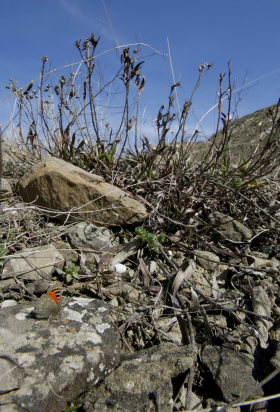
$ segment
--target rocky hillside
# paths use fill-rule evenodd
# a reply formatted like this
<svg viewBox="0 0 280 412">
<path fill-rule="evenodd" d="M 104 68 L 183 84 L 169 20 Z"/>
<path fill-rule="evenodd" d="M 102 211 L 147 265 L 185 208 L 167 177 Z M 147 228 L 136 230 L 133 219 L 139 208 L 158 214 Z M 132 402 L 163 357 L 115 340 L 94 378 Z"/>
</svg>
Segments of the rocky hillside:
<svg viewBox="0 0 280 412">
<path fill-rule="evenodd" d="M 280 332 L 280 302 L 279 285 L 280 251 L 280 180 L 275 170 L 279 156 L 279 134 L 278 115 L 272 120 L 276 107 L 270 107 L 229 123 L 230 134 L 220 133 L 207 143 L 208 156 L 195 164 L 191 160 L 189 147 L 177 148 L 162 145 L 136 153 L 127 152 L 120 162 L 102 155 L 94 163 L 83 149 L 70 158 L 69 151 L 62 152 L 63 158 L 47 158 L 37 161 L 38 151 L 20 147 L 5 148 L 1 194 L 0 239 L 0 370 L 5 379 L 0 380 L 0 397 L 1 411 L 10 412 L 26 409 L 32 412 L 66 411 L 161 412 L 225 410 L 243 411 L 245 406 L 266 411 L 279 410 Z M 229 156 L 228 143 L 234 157 Z M 261 150 L 253 152 L 259 144 Z"/>
<path fill-rule="evenodd" d="M 280 113 L 276 113 L 277 106 L 272 106 L 261 109 L 231 122 L 229 126 L 232 144 L 232 151 L 235 158 L 240 159 L 245 158 L 255 150 L 258 145 L 262 148 L 267 140 L 271 133 L 277 132 L 277 122 L 279 122 Z M 222 132 L 220 132 L 217 137 L 221 139 Z"/>
<path fill-rule="evenodd" d="M 172 149 L 168 147 L 161 151 L 156 163 L 166 168 L 166 164 L 170 164 L 170 159 L 176 157 L 180 157 L 180 153 L 184 152 L 184 157 L 189 160 L 189 164 L 195 164 L 207 161 L 208 164 L 217 161 L 217 155 L 220 167 L 222 167 L 226 157 L 229 162 L 228 166 L 237 168 L 239 166 L 245 165 L 246 167 L 254 165 L 256 161 L 261 164 L 256 164 L 257 168 L 261 174 L 265 174 L 278 168 L 280 161 L 279 151 L 280 145 L 279 141 L 280 131 L 280 114 L 278 105 L 274 105 L 257 111 L 235 120 L 228 121 L 223 129 L 221 127 L 219 132 L 206 141 L 193 141 L 185 143 L 182 147 L 181 143 L 171 144 Z M 258 162 L 258 158 L 262 158 L 260 162 Z"/>
</svg>

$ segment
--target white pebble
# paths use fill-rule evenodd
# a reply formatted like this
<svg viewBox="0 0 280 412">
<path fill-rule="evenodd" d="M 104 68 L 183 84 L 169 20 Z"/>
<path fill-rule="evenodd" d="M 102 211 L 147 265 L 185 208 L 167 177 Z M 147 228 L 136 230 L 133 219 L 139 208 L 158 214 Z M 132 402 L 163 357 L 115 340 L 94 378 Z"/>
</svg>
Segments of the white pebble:
<svg viewBox="0 0 280 412">
<path fill-rule="evenodd" d="M 111 265 L 109 269 L 112 271 L 114 271 L 118 273 L 123 273 L 127 271 L 128 269 L 125 265 L 118 263 L 117 264 Z"/>
<path fill-rule="evenodd" d="M 1 308 L 9 307 L 17 305 L 17 302 L 14 300 L 9 299 L 4 301 L 3 301 L 1 305 Z"/>
</svg>

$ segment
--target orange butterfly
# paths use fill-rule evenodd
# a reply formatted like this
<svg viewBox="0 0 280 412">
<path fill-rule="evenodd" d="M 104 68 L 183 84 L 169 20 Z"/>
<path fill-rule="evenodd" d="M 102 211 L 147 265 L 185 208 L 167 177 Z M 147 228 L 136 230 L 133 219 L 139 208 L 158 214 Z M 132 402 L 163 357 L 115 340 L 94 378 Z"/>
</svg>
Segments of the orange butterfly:
<svg viewBox="0 0 280 412">
<path fill-rule="evenodd" d="M 61 290 L 59 289 L 53 289 L 43 295 L 36 301 L 32 315 L 39 319 L 44 319 L 49 318 L 54 316 L 60 311 L 61 307 Z"/>
</svg>

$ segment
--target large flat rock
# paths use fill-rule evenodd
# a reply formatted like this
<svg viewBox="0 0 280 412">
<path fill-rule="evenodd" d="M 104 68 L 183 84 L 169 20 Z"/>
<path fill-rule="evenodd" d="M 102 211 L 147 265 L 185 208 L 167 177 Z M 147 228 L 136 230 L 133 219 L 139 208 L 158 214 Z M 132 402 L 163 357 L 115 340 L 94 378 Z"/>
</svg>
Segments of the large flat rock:
<svg viewBox="0 0 280 412">
<path fill-rule="evenodd" d="M 87 220 L 98 225 L 109 226 L 113 226 L 137 223 L 142 220 L 148 215 L 145 206 L 121 189 L 104 181 L 102 177 L 98 176 L 57 158 L 46 158 L 30 169 L 19 182 L 19 190 L 25 202 L 31 202 L 48 210 L 48 212 L 61 220 L 69 219 L 78 221 Z"/>
<path fill-rule="evenodd" d="M 119 364 L 119 353 L 120 347 L 117 334 L 111 323 L 108 305 L 100 300 L 77 297 L 71 299 L 66 297 L 62 304 L 61 313 L 56 317 L 48 319 L 35 319 L 28 314 L 32 308 L 24 304 L 0 309 L 0 369 L 1 373 L 0 386 L 1 401 L 0 412 L 39 412 L 64 411 L 68 401 L 71 401 L 81 393 L 88 390 L 110 373 Z"/>
</svg>

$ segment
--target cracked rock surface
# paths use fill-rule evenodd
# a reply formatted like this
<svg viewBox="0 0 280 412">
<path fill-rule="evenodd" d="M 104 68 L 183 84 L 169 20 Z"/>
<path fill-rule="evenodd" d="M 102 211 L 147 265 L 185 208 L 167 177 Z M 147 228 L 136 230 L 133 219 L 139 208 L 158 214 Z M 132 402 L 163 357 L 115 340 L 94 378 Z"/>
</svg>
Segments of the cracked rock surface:
<svg viewBox="0 0 280 412">
<path fill-rule="evenodd" d="M 117 336 L 110 322 L 108 305 L 99 300 L 83 298 L 74 298 L 65 301 L 62 307 L 61 312 L 56 318 L 41 320 L 34 319 L 27 314 L 33 309 L 24 304 L 2 309 L 0 313 L 0 348 L 6 352 L 0 356 L 1 379 L 0 383 L 1 399 L 1 411 L 10 412 L 27 410 L 31 412 L 44 412 L 65 410 L 67 401 L 101 380 L 115 368 L 119 361 L 119 344 Z"/>
</svg>

